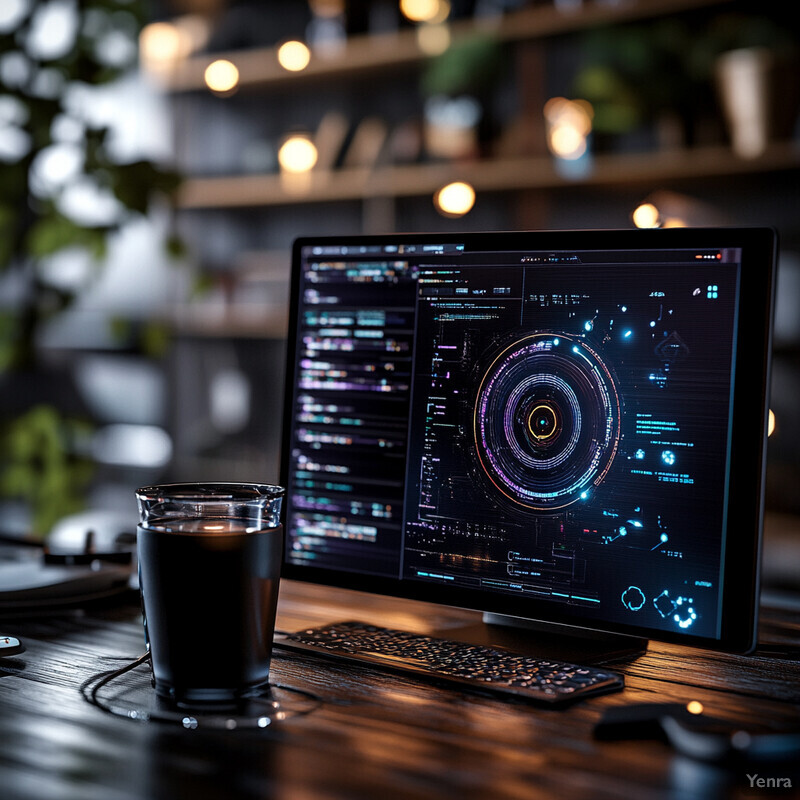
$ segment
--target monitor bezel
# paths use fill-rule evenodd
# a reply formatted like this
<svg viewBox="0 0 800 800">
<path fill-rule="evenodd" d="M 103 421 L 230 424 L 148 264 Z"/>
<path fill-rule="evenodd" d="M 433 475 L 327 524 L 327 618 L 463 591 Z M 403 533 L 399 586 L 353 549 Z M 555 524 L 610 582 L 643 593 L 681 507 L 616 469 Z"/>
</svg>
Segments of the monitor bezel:
<svg viewBox="0 0 800 800">
<path fill-rule="evenodd" d="M 294 391 L 302 248 L 312 246 L 420 243 L 463 243 L 469 248 L 493 249 L 568 250 L 707 248 L 742 248 L 733 394 L 734 398 L 727 517 L 728 523 L 724 559 L 720 638 L 701 637 L 616 622 L 583 619 L 545 601 L 375 576 L 368 574 L 297 565 L 283 560 L 282 578 L 388 596 L 519 617 L 578 629 L 628 635 L 728 652 L 744 653 L 752 651 L 756 643 L 760 581 L 760 561 L 764 508 L 769 387 L 778 235 L 774 229 L 762 227 L 711 228 L 409 233 L 371 235 L 303 236 L 293 244 L 280 478 L 282 485 L 289 486 L 291 439 L 291 413 Z"/>
</svg>

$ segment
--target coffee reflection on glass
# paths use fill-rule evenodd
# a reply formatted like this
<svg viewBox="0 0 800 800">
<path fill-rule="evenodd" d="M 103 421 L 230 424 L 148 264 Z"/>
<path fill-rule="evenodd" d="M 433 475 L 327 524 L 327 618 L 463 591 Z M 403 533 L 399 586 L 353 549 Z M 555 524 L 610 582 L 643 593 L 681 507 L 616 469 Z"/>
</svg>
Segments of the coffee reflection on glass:
<svg viewBox="0 0 800 800">
<path fill-rule="evenodd" d="M 158 695 L 184 705 L 236 702 L 262 691 L 268 682 L 283 546 L 280 512 L 284 490 L 279 486 L 232 483 L 182 483 L 140 488 L 136 493 L 140 518 L 137 536 L 139 575 L 145 636 L 151 659 L 153 685 Z"/>
</svg>

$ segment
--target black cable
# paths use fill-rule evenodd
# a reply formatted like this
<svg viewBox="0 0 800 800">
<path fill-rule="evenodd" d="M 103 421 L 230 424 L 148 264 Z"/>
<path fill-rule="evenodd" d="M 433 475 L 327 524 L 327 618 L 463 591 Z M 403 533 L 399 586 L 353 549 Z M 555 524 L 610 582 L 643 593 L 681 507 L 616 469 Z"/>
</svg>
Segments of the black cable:
<svg viewBox="0 0 800 800">
<path fill-rule="evenodd" d="M 95 674 L 84 681 L 79 688 L 79 692 L 87 702 L 107 713 L 142 722 L 163 722 L 174 723 L 188 730 L 203 729 L 232 730 L 246 728 L 264 728 L 293 716 L 309 714 L 322 704 L 322 699 L 313 692 L 276 683 L 270 683 L 263 694 L 245 700 L 252 713 L 228 712 L 224 709 L 199 708 L 195 709 L 165 709 L 138 707 L 116 704 L 109 700 L 100 698 L 99 693 L 101 689 L 137 667 L 149 661 L 151 653 L 147 652 L 122 667 Z M 292 708 L 279 702 L 269 695 L 272 688 L 298 696 L 312 703 L 307 707 Z"/>
<path fill-rule="evenodd" d="M 79 689 L 80 693 L 90 702 L 94 705 L 99 705 L 96 699 L 96 695 L 100 688 L 120 676 L 130 671 L 146 661 L 148 661 L 150 656 L 149 652 L 145 652 L 133 661 L 120 668 L 103 672 L 92 676 L 82 683 Z M 93 687 L 89 695 L 86 695 L 86 690 L 96 679 L 98 681 Z"/>
</svg>

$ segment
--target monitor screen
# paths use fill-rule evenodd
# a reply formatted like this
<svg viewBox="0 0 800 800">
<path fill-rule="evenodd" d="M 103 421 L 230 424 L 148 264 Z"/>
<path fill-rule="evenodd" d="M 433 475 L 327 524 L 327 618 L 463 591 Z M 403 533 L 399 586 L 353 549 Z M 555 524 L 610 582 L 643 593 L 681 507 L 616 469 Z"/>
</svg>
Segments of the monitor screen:
<svg viewBox="0 0 800 800">
<path fill-rule="evenodd" d="M 683 230 L 401 235 L 299 239 L 294 248 L 282 476 L 286 490 L 284 575 L 293 578 L 581 627 L 731 650 L 748 650 L 753 644 L 756 620 L 775 233 L 762 229 Z"/>
</svg>

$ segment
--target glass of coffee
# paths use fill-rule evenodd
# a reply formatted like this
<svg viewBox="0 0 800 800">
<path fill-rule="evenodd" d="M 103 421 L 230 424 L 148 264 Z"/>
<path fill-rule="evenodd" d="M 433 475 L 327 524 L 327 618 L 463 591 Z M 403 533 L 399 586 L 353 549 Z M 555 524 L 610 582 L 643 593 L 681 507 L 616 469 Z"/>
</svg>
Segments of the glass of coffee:
<svg viewBox="0 0 800 800">
<path fill-rule="evenodd" d="M 136 491 L 140 518 L 137 536 L 139 575 L 146 643 L 150 652 L 153 685 L 158 695 L 186 706 L 237 702 L 263 692 L 268 683 L 283 547 L 280 513 L 284 490 L 276 485 L 221 483 L 181 483 L 144 487 Z"/>
</svg>

